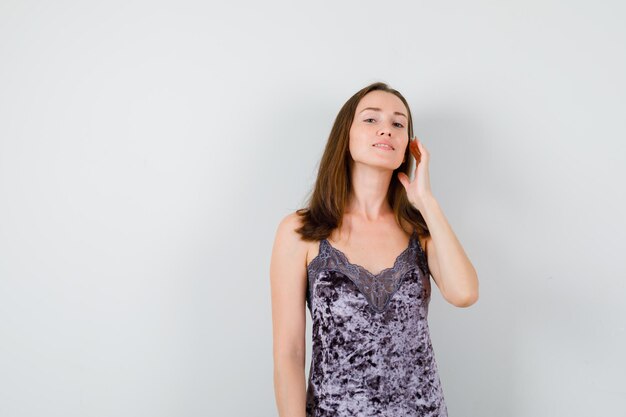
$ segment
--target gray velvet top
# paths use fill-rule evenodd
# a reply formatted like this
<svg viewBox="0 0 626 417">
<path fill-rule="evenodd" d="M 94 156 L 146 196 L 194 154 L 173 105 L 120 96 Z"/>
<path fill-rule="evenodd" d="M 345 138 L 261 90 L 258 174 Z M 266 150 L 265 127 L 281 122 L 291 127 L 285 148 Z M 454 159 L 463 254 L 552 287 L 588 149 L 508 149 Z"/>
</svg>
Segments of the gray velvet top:
<svg viewBox="0 0 626 417">
<path fill-rule="evenodd" d="M 368 416 L 387 417 L 447 417 L 447 411 L 429 332 L 427 317 L 431 291 L 428 264 L 415 230 L 411 236 L 408 247 L 397 257 L 393 266 L 374 275 L 361 266 L 350 263 L 345 255 L 324 239 L 320 240 L 319 253 L 307 267 L 308 283 L 306 299 L 312 320 L 312 358 L 309 373 L 306 401 L 306 417 L 364 417 Z"/>
</svg>

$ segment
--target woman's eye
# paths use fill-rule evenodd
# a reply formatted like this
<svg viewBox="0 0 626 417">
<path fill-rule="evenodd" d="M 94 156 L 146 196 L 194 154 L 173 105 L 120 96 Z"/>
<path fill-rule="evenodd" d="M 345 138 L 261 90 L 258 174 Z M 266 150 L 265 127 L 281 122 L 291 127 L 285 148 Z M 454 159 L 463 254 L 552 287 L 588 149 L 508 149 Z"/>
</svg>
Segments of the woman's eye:
<svg viewBox="0 0 626 417">
<path fill-rule="evenodd" d="M 402 123 L 396 122 L 393 124 L 398 126 L 396 127 L 402 128 L 405 126 Z M 363 121 L 365 122 L 373 121 L 376 119 L 370 118 L 368 118 Z"/>
</svg>

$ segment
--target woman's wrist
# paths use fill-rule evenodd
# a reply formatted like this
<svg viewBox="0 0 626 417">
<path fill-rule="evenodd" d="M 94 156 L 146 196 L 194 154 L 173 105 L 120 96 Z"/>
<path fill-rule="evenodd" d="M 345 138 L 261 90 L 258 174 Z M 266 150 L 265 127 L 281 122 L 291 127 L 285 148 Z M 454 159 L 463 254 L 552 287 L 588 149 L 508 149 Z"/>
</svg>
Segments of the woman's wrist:
<svg viewBox="0 0 626 417">
<path fill-rule="evenodd" d="M 433 208 L 437 208 L 438 204 L 437 200 L 432 193 L 428 193 L 415 202 L 411 202 L 413 206 L 419 210 L 423 215 L 427 212 L 432 210 Z"/>
</svg>

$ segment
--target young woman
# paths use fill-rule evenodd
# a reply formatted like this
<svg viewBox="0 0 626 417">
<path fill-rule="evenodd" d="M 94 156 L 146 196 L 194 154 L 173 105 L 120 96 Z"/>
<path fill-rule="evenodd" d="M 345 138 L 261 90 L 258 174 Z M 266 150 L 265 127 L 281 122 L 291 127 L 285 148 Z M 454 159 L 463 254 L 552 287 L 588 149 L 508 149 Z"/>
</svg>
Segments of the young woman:
<svg viewBox="0 0 626 417">
<path fill-rule="evenodd" d="M 476 272 L 431 191 L 428 172 L 429 152 L 419 140 L 413 139 L 412 118 L 408 103 L 400 93 L 383 83 L 374 83 L 357 92 L 341 108 L 332 128 L 320 165 L 313 193 L 306 207 L 286 216 L 278 226 L 273 247 L 270 270 L 273 328 L 274 386 L 279 417 L 426 416 L 448 416 L 430 336 L 427 319 L 432 277 L 445 300 L 457 307 L 468 307 L 478 300 L 478 281 Z M 307 305 L 312 319 L 312 357 L 307 387 L 305 377 L 305 312 Z M 415 177 L 409 181 L 414 158 L 416 162 Z"/>
</svg>

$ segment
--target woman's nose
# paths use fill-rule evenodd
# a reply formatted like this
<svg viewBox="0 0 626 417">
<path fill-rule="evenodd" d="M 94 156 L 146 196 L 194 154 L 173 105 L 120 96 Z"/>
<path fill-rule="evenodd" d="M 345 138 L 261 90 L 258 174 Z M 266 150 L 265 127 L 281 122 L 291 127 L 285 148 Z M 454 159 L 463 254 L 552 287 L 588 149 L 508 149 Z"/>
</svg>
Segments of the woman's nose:
<svg viewBox="0 0 626 417">
<path fill-rule="evenodd" d="M 379 135 L 386 135 L 391 136 L 392 128 L 389 124 L 390 123 L 385 122 L 380 125 Z"/>
</svg>

